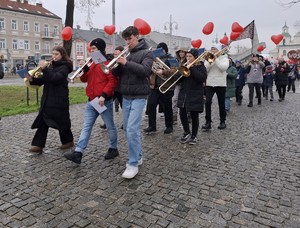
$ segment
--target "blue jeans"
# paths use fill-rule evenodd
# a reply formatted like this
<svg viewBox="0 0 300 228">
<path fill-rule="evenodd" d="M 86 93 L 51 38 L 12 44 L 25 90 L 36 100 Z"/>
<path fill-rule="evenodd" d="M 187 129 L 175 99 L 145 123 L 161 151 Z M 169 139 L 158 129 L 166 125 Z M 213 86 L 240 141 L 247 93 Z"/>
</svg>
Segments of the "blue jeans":
<svg viewBox="0 0 300 228">
<path fill-rule="evenodd" d="M 122 111 L 123 117 L 123 126 L 128 145 L 128 163 L 129 165 L 137 167 L 138 165 L 138 161 L 142 158 L 141 135 L 141 125 L 142 117 L 146 102 L 146 99 L 127 99 L 123 97 Z"/>
<path fill-rule="evenodd" d="M 230 111 L 231 103 L 230 97 L 226 97 L 225 100 L 225 109 L 228 113 Z"/>
<path fill-rule="evenodd" d="M 84 150 L 87 146 L 92 130 L 94 124 L 98 116 L 101 115 L 101 116 L 103 120 L 106 125 L 109 137 L 109 148 L 117 149 L 117 130 L 114 123 L 113 114 L 113 100 L 111 99 L 106 101 L 105 102 L 105 106 L 108 108 L 100 114 L 99 114 L 97 110 L 93 108 L 93 106 L 88 102 L 87 101 L 85 111 L 84 118 L 84 122 L 82 130 L 78 141 L 76 146 L 75 151 L 79 152 L 83 152 Z"/>
</svg>

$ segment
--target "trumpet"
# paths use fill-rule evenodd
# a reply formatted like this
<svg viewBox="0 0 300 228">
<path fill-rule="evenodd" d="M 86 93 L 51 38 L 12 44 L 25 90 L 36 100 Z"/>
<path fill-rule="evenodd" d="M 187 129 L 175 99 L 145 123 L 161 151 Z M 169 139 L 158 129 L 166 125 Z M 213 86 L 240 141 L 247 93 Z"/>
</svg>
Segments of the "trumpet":
<svg viewBox="0 0 300 228">
<path fill-rule="evenodd" d="M 230 47 L 228 46 L 225 47 L 214 54 L 210 52 L 207 54 L 206 59 L 209 63 L 213 63 L 216 59 L 218 57 L 221 55 L 222 55 L 229 52 Z"/>
<path fill-rule="evenodd" d="M 35 78 L 39 78 L 42 77 L 43 73 L 42 71 L 42 67 L 40 66 L 38 66 L 33 69 L 28 71 L 28 73 L 31 77 Z M 41 86 L 39 85 L 31 85 L 29 80 L 28 78 L 24 78 L 24 82 L 27 87 L 30 88 L 38 88 Z M 48 68 L 51 64 L 54 59 L 52 59 L 48 61 L 45 61 L 46 68 Z"/>
<path fill-rule="evenodd" d="M 83 74 L 84 73 L 83 69 L 85 66 L 89 66 L 87 67 L 91 66 L 91 65 L 93 62 L 92 57 L 88 57 L 83 65 L 75 71 L 73 75 L 70 77 L 68 78 L 72 81 L 70 82 L 74 82 L 74 79 L 78 77 L 81 77 Z"/>
<path fill-rule="evenodd" d="M 107 65 L 103 64 L 101 67 L 103 72 L 106 74 L 108 74 L 110 71 L 111 70 L 115 68 L 120 64 L 116 62 L 118 61 L 117 60 L 123 56 L 129 49 L 127 46 L 118 56 L 110 61 Z M 130 54 L 130 52 L 128 52 L 125 56 L 126 59 Z"/>
</svg>

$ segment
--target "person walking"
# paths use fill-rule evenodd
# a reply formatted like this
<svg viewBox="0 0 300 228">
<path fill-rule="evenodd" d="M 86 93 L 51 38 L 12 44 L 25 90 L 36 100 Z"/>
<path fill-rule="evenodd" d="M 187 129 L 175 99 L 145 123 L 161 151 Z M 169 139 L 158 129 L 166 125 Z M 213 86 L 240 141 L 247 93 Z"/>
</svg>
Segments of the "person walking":
<svg viewBox="0 0 300 228">
<path fill-rule="evenodd" d="M 118 82 L 116 77 L 112 75 L 112 72 L 104 73 L 101 67 L 101 64 L 97 64 L 96 65 L 94 61 L 90 66 L 85 65 L 83 69 L 84 72 L 80 79 L 82 82 L 87 83 L 86 89 L 86 93 L 88 100 L 85 107 L 84 120 L 83 127 L 79 139 L 73 152 L 64 154 L 65 158 L 75 163 L 80 164 L 82 159 L 83 153 L 87 146 L 91 135 L 92 129 L 98 116 L 100 115 L 106 125 L 109 137 L 109 147 L 107 152 L 104 157 L 105 160 L 116 158 L 119 154 L 117 144 L 117 131 L 114 123 L 113 114 L 113 94 Z M 106 56 L 105 53 L 106 44 L 104 40 L 100 38 L 96 38 L 90 42 L 91 53 L 95 52 L 100 51 L 103 56 Z M 106 109 L 100 113 L 93 105 L 96 98 L 96 104 L 100 107 L 106 107 Z M 105 61 L 104 64 L 107 65 L 110 61 Z"/>
<path fill-rule="evenodd" d="M 123 117 L 123 126 L 128 146 L 128 160 L 125 171 L 123 172 L 122 177 L 128 179 L 134 178 L 138 173 L 139 169 L 138 166 L 142 164 L 143 158 L 141 139 L 141 124 L 143 112 L 145 107 L 147 98 L 150 93 L 149 79 L 152 71 L 153 57 L 151 52 L 144 38 L 140 38 L 138 29 L 133 26 L 129 26 L 122 32 L 122 36 L 128 46 L 129 52 L 130 53 L 128 57 L 120 57 L 117 61 L 119 66 L 112 70 L 113 74 L 120 78 L 120 91 L 123 96 L 123 103 L 122 107 Z"/>
<path fill-rule="evenodd" d="M 284 100 L 285 100 L 286 88 L 288 84 L 288 74 L 289 74 L 291 70 L 289 66 L 286 61 L 282 58 L 279 58 L 278 63 L 275 69 L 275 74 L 274 78 L 275 83 L 279 98 L 278 101 L 280 102 Z"/>
<path fill-rule="evenodd" d="M 231 58 L 229 58 L 229 66 L 226 72 L 227 72 L 227 84 L 225 96 L 225 109 L 227 113 L 230 112 L 231 104 L 231 98 L 234 97 L 235 97 L 235 83 L 237 75 L 238 74 L 234 64 Z"/>
<path fill-rule="evenodd" d="M 238 59 L 235 64 L 237 71 L 237 76 L 235 81 L 236 91 L 235 89 L 236 102 L 240 105 L 242 104 L 243 96 L 243 88 L 245 85 L 246 74 L 246 70 L 242 64 Z"/>
<path fill-rule="evenodd" d="M 73 147 L 73 135 L 71 129 L 71 123 L 69 109 L 69 99 L 68 78 L 68 74 L 72 72 L 73 69 L 72 62 L 68 56 L 66 51 L 62 46 L 57 46 L 52 49 L 52 56 L 51 65 L 46 62 L 41 62 L 40 67 L 42 71 L 42 77 L 36 78 L 29 75 L 24 76 L 29 80 L 30 85 L 43 85 L 43 92 L 38 115 L 31 126 L 32 129 L 37 129 L 31 143 L 32 146 L 29 151 L 35 153 L 42 153 L 46 143 L 49 127 L 56 129 L 59 131 L 60 140 L 62 144 L 59 148 L 66 149 Z"/>
</svg>

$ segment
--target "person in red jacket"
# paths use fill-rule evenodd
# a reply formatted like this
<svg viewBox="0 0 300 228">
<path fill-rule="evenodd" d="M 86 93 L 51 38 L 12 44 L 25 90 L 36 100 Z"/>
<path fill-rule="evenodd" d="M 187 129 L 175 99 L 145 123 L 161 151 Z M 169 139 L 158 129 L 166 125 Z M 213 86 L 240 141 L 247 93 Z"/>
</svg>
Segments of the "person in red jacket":
<svg viewBox="0 0 300 228">
<path fill-rule="evenodd" d="M 64 155 L 67 159 L 79 164 L 81 164 L 82 154 L 88 143 L 92 131 L 92 127 L 100 114 L 107 128 L 108 133 L 109 137 L 109 148 L 104 158 L 106 159 L 112 159 L 119 155 L 117 147 L 117 131 L 114 123 L 113 114 L 113 99 L 114 91 L 118 83 L 117 78 L 111 74 L 111 71 L 107 74 L 102 71 L 101 64 L 95 64 L 94 62 L 89 66 L 86 65 L 83 69 L 84 73 L 80 78 L 81 81 L 87 83 L 86 90 L 86 94 L 88 97 L 88 101 L 86 104 L 83 127 L 78 141 L 74 152 L 68 153 Z M 105 41 L 100 38 L 96 38 L 90 42 L 91 52 L 100 51 L 102 55 L 106 56 L 105 51 L 106 45 Z M 99 113 L 91 103 L 96 97 L 98 103 L 100 107 L 106 107 L 107 109 L 100 113 Z M 108 61 L 104 62 L 104 64 L 107 65 Z"/>
</svg>

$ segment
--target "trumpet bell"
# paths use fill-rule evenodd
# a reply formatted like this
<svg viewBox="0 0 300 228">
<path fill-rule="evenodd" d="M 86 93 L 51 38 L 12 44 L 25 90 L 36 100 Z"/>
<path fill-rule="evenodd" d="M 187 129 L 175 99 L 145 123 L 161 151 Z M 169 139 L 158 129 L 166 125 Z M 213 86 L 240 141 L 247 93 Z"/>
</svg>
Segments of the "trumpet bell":
<svg viewBox="0 0 300 228">
<path fill-rule="evenodd" d="M 185 77 L 189 77 L 190 75 L 190 71 L 188 67 L 184 66 L 180 66 L 179 69 L 180 74 Z"/>
</svg>

